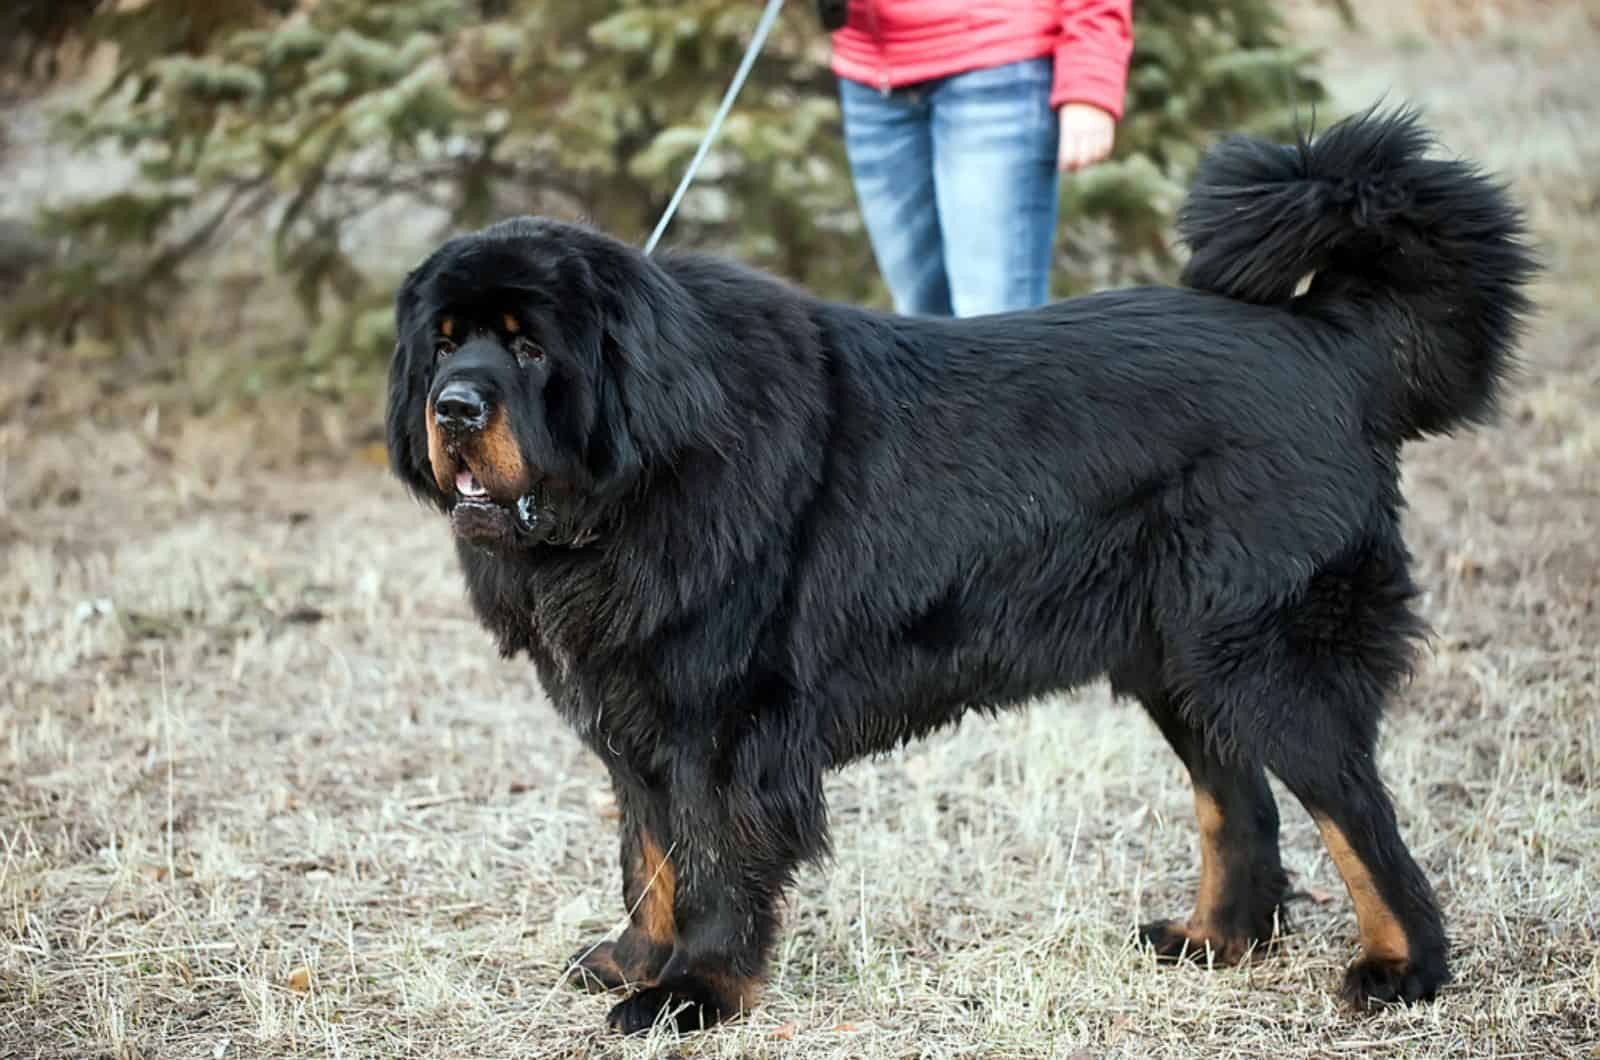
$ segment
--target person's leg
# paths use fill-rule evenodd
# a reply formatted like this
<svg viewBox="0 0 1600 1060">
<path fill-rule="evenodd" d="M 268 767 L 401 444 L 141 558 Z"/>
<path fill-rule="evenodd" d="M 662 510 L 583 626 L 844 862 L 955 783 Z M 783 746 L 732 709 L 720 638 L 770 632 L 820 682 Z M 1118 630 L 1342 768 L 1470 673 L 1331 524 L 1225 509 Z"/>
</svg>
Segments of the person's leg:
<svg viewBox="0 0 1600 1060">
<path fill-rule="evenodd" d="M 950 316 L 952 310 L 941 245 L 940 225 L 934 194 L 928 98 L 921 90 L 899 90 L 887 96 L 865 85 L 840 78 L 841 106 L 846 148 L 860 208 L 877 262 L 899 313 Z"/>
<path fill-rule="evenodd" d="M 1042 58 L 957 75 L 940 81 L 932 92 L 934 175 L 938 212 L 942 222 L 944 256 L 955 316 L 967 316 L 1033 307 L 1047 302 L 1058 208 L 1057 118 L 1049 103 L 1053 60 Z"/>
</svg>

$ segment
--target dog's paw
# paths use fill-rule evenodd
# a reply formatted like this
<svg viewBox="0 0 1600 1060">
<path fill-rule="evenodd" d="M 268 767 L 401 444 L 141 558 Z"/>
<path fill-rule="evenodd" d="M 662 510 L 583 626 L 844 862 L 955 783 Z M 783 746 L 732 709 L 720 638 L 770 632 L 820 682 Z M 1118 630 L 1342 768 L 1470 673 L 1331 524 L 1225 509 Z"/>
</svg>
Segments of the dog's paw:
<svg viewBox="0 0 1600 1060">
<path fill-rule="evenodd" d="M 660 1020 L 680 1033 L 687 1033 L 708 1028 L 725 1018 L 719 1005 L 708 993 L 691 988 L 680 982 L 671 987 L 659 986 L 646 988 L 614 1006 L 607 1017 L 607 1025 L 625 1035 L 645 1034 Z"/>
<path fill-rule="evenodd" d="M 1162 920 L 1144 924 L 1137 930 L 1140 942 L 1151 947 L 1158 959 L 1165 962 L 1189 962 L 1202 966 L 1226 966 L 1236 964 L 1248 954 L 1256 943 L 1248 938 L 1224 938 L 1193 930 L 1185 920 Z"/>
<path fill-rule="evenodd" d="M 642 990 L 612 1008 L 607 1020 L 609 1026 L 627 1035 L 647 1032 L 659 1022 L 674 1028 L 680 1034 L 706 1029 L 720 1022 L 737 1018 L 754 1001 L 754 982 L 718 977 L 705 978 L 695 975 L 681 975 Z"/>
<path fill-rule="evenodd" d="M 1401 1002 L 1409 1004 L 1433 1000 L 1450 977 L 1446 966 L 1441 962 L 1419 964 L 1408 960 L 1366 957 L 1357 961 L 1346 970 L 1340 996 L 1349 1004 L 1358 1009 L 1364 1009 L 1374 1004 Z"/>
<path fill-rule="evenodd" d="M 569 982 L 578 988 L 593 993 L 599 993 L 618 990 L 628 986 L 628 979 L 616 961 L 614 942 L 604 941 L 579 951 L 570 958 L 567 972 Z"/>
</svg>

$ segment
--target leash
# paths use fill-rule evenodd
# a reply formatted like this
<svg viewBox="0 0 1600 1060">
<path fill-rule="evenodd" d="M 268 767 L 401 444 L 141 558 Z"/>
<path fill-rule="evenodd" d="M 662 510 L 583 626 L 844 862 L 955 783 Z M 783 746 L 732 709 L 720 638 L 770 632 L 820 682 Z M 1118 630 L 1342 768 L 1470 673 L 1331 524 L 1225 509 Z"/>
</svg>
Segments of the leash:
<svg viewBox="0 0 1600 1060">
<path fill-rule="evenodd" d="M 651 254 L 679 206 L 683 197 L 709 150 L 719 134 L 722 124 L 747 77 L 783 4 L 783 0 L 768 0 L 750 43 L 733 78 L 717 110 L 667 207 L 643 249 L 645 255 Z"/>
</svg>

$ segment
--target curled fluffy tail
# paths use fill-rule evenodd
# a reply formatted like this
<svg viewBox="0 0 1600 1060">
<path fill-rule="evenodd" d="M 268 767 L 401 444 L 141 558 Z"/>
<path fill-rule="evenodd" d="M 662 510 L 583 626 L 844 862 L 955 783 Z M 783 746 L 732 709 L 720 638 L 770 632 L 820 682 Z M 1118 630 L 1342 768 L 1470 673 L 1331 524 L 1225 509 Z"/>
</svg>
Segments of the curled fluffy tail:
<svg viewBox="0 0 1600 1060">
<path fill-rule="evenodd" d="M 1291 306 L 1293 311 L 1328 320 L 1369 339 L 1375 353 L 1394 362 L 1383 383 L 1394 396 L 1374 406 L 1375 427 L 1397 439 L 1442 432 L 1491 415 L 1499 385 L 1507 374 L 1530 302 L 1524 292 L 1537 267 L 1526 242 L 1523 217 L 1504 189 L 1465 161 L 1426 158 L 1433 141 L 1410 110 L 1386 114 L 1368 112 L 1342 121 L 1315 138 L 1287 147 L 1248 137 L 1230 137 L 1202 160 L 1179 218 L 1179 232 L 1193 252 L 1183 276 L 1184 284 L 1244 301 Z"/>
</svg>

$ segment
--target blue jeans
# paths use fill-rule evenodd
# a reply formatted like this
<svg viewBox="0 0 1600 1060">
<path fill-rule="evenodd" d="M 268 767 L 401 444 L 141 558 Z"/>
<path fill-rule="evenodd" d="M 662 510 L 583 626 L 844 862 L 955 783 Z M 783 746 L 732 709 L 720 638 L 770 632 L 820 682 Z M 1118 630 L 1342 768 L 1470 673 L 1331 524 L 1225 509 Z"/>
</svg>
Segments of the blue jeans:
<svg viewBox="0 0 1600 1060">
<path fill-rule="evenodd" d="M 1037 306 L 1047 301 L 1058 205 L 1057 118 L 1049 104 L 1053 59 L 1046 57 L 961 74 L 884 93 L 865 84 L 839 79 L 845 142 L 859 203 L 875 255 L 899 313 L 968 316 Z"/>
</svg>

